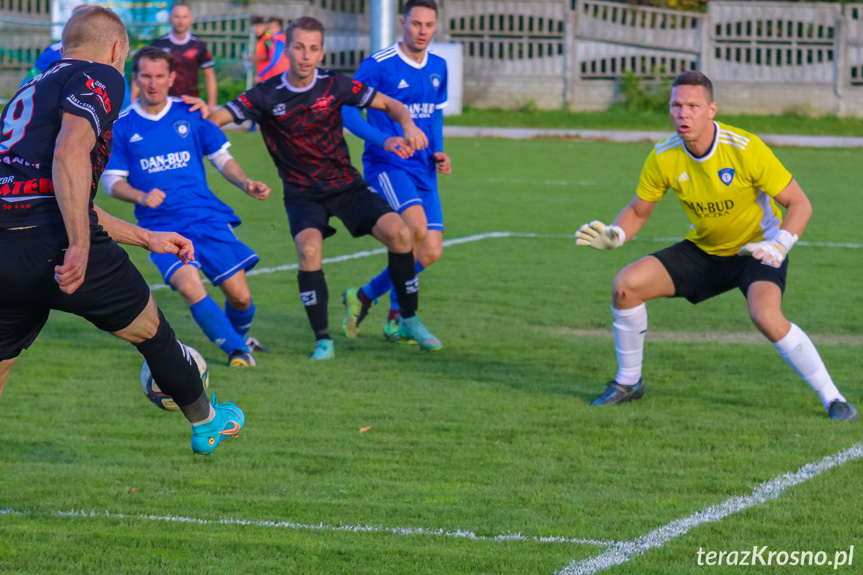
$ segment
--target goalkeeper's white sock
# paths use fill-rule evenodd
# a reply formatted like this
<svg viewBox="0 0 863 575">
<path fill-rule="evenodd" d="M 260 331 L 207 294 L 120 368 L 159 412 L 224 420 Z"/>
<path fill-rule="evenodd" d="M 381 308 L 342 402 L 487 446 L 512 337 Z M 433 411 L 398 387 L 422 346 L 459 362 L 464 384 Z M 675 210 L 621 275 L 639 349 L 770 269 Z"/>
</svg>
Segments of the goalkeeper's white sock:
<svg viewBox="0 0 863 575">
<path fill-rule="evenodd" d="M 806 334 L 796 325 L 792 323 L 788 334 L 773 344 L 783 359 L 799 377 L 803 379 L 817 394 L 826 409 L 834 400 L 846 401 L 834 384 L 814 345 Z"/>
<path fill-rule="evenodd" d="M 647 322 L 646 305 L 643 303 L 633 308 L 620 310 L 612 306 L 615 346 L 619 366 L 615 382 L 626 385 L 633 385 L 638 382 L 642 374 L 643 352 Z"/>
</svg>

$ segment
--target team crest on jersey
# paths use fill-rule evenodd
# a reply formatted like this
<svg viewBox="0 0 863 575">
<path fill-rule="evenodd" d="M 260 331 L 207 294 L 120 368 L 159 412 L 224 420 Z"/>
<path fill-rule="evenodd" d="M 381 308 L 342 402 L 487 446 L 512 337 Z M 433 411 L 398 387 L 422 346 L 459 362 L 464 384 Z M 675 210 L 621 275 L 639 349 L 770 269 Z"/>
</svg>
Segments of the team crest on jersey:
<svg viewBox="0 0 863 575">
<path fill-rule="evenodd" d="M 718 171 L 719 179 L 727 186 L 729 186 L 733 180 L 735 175 L 735 170 L 731 168 L 725 168 Z"/>
<path fill-rule="evenodd" d="M 179 121 L 174 124 L 174 128 L 177 134 L 183 138 L 187 137 L 190 131 L 190 123 L 187 121 Z"/>
<path fill-rule="evenodd" d="M 273 108 L 272 112 L 274 116 L 280 116 L 285 115 L 286 111 L 286 106 L 284 103 L 280 103 Z"/>
<path fill-rule="evenodd" d="M 310 107 L 313 109 L 327 109 L 332 103 L 334 99 L 334 96 L 330 95 L 329 96 L 321 97 L 317 99 L 315 103 Z"/>
<path fill-rule="evenodd" d="M 435 89 L 439 88 L 442 82 L 442 78 L 438 75 L 436 74 L 432 74 L 430 78 L 432 85 Z"/>
</svg>

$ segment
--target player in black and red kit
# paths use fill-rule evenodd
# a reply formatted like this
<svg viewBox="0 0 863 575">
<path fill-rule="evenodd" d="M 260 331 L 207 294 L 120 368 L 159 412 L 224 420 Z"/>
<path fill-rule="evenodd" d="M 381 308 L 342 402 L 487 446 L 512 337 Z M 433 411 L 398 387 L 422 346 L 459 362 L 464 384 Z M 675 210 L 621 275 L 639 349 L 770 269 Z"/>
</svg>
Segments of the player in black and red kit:
<svg viewBox="0 0 863 575">
<path fill-rule="evenodd" d="M 299 291 L 316 338 L 316 348 L 311 359 L 331 359 L 334 355 L 333 343 L 328 332 L 327 310 L 328 292 L 322 269 L 322 241 L 336 231 L 327 224 L 331 216 L 339 217 L 354 237 L 371 234 L 388 247 L 390 274 L 401 306 L 407 340 L 415 341 L 424 349 L 438 349 L 441 343 L 417 319 L 418 290 L 410 231 L 399 216 L 391 210 L 385 199 L 372 190 L 352 165 L 343 135 L 340 109 L 344 105 L 385 110 L 403 128 L 405 139 L 414 150 L 421 150 L 429 145 L 426 136 L 417 128 L 403 104 L 341 74 L 316 68 L 324 56 L 323 47 L 324 27 L 312 17 L 301 17 L 293 22 L 287 31 L 290 68 L 284 74 L 261 83 L 213 113 L 209 118 L 218 125 L 249 120 L 259 123 L 263 138 L 283 182 L 285 204 L 299 259 Z"/>
<path fill-rule="evenodd" d="M 152 41 L 151 46 L 161 48 L 172 55 L 173 67 L 176 74 L 174 83 L 169 92 L 170 96 L 180 97 L 184 95 L 199 97 L 199 70 L 203 71 L 207 95 L 207 103 L 212 110 L 217 106 L 217 84 L 213 59 L 204 41 L 188 32 L 194 21 L 189 4 L 180 2 L 173 4 L 170 17 L 173 32 Z M 137 87 L 133 83 L 132 102 L 138 97 Z"/>
<path fill-rule="evenodd" d="M 193 427 L 192 448 L 197 453 L 211 453 L 226 435 L 236 435 L 244 421 L 242 412 L 232 404 L 209 404 L 197 368 L 152 300 L 147 284 L 117 242 L 141 246 L 158 253 L 173 253 L 183 258 L 193 258 L 192 242 L 172 232 L 153 233 L 110 216 L 93 204 L 98 182 L 111 153 L 113 125 L 118 116 L 125 89 L 121 74 L 128 51 L 128 38 L 123 23 L 116 14 L 104 8 L 92 6 L 74 12 L 63 31 L 64 57 L 19 89 L 0 117 L 2 132 L 0 139 L 0 393 L 19 354 L 33 343 L 53 309 L 80 315 L 101 329 L 134 344 L 146 360 L 161 388 L 173 397 Z"/>
</svg>

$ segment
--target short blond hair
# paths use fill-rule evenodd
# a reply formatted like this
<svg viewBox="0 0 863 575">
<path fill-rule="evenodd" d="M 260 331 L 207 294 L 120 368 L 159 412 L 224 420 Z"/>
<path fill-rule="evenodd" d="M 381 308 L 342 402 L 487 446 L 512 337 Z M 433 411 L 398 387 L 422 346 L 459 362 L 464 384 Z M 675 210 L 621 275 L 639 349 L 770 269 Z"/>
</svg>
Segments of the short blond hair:
<svg viewBox="0 0 863 575">
<path fill-rule="evenodd" d="M 118 41 L 126 42 L 128 38 L 124 23 L 116 13 L 109 9 L 99 6 L 83 6 L 75 9 L 64 27 L 61 39 L 64 50 L 88 49 L 98 51 L 108 48 Z"/>
</svg>

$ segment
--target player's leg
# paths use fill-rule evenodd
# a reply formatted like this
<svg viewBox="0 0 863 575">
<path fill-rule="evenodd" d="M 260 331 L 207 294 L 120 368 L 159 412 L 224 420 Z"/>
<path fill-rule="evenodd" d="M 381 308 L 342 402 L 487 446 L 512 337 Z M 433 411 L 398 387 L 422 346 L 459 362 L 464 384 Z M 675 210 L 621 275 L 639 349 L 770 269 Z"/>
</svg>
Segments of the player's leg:
<svg viewBox="0 0 863 575">
<path fill-rule="evenodd" d="M 418 212 L 413 206 L 401 214 L 411 229 L 415 244 L 415 268 L 418 275 L 442 256 L 443 219 L 440 199 L 436 190 L 418 190 L 418 194 L 422 201 L 422 213 Z M 398 340 L 398 327 L 399 307 L 395 293 L 391 291 L 390 296 L 391 303 L 387 323 L 384 328 L 384 335 L 389 339 Z M 411 212 L 406 218 L 407 212 Z"/>
<path fill-rule="evenodd" d="M 406 224 L 394 214 L 388 214 L 381 216 L 373 229 L 373 235 L 389 248 L 388 268 L 400 310 L 399 341 L 406 343 L 413 341 L 419 345 L 420 349 L 434 351 L 442 348 L 441 342 L 421 323 L 416 315 L 419 288 L 410 232 Z"/>
<path fill-rule="evenodd" d="M 442 344 L 425 327 L 416 316 L 418 304 L 418 282 L 416 276 L 414 255 L 410 230 L 401 218 L 393 211 L 382 197 L 369 187 L 362 185 L 356 187 L 342 195 L 338 205 L 333 205 L 333 213 L 340 218 L 354 237 L 371 234 L 388 248 L 388 266 L 390 278 L 397 293 L 402 315 L 400 337 L 415 340 L 423 350 L 439 350 Z"/>
<path fill-rule="evenodd" d="M 192 448 L 195 453 L 210 455 L 224 438 L 237 435 L 244 424 L 244 413 L 232 403 L 218 403 L 214 395 L 211 404 L 207 398 L 197 366 L 184 347 L 177 340 L 173 330 L 151 297 L 146 306 L 129 326 L 110 333 L 133 344 L 144 357 L 155 380 L 159 383 L 160 389 L 171 397 L 192 426 Z"/>
<path fill-rule="evenodd" d="M 213 285 L 220 288 L 226 297 L 223 316 L 237 337 L 231 343 L 230 362 L 232 366 L 243 367 L 256 365 L 255 359 L 252 355 L 252 351 L 265 351 L 254 339 L 256 349 L 252 349 L 252 345 L 247 337 L 255 312 L 255 308 L 246 277 L 246 272 L 254 267 L 259 261 L 257 254 L 237 237 L 231 224 L 226 223 L 216 223 L 212 225 L 199 227 L 192 238 L 196 246 L 196 257 L 205 276 L 210 279 Z"/>
<path fill-rule="evenodd" d="M 0 362 L 0 396 L 1 396 L 10 372 L 12 368 L 17 360 L 17 358 L 13 358 L 1 361 Z"/>
<path fill-rule="evenodd" d="M 87 276 L 81 287 L 72 294 L 64 294 L 57 289 L 50 303 L 50 307 L 82 316 L 100 329 L 132 343 L 145 358 L 154 378 L 165 393 L 171 396 L 192 425 L 192 448 L 196 453 L 209 454 L 217 447 L 224 437 L 236 435 L 244 422 L 243 412 L 232 404 L 210 404 L 204 391 L 198 368 L 184 347 L 178 342 L 170 325 L 155 305 L 146 282 L 121 248 L 102 231 L 92 234 Z"/>
<path fill-rule="evenodd" d="M 235 331 L 222 309 L 208 294 L 201 278 L 200 269 L 202 254 L 197 242 L 199 238 L 196 233 L 190 237 L 196 244 L 198 258 L 194 264 L 183 264 L 172 254 L 150 254 L 150 260 L 159 270 L 165 282 L 178 291 L 191 312 L 193 318 L 205 335 L 229 357 L 229 364 L 233 365 L 232 353 L 248 354 L 249 350 L 245 343 L 244 338 Z M 246 366 L 245 362 L 239 366 Z"/>
<path fill-rule="evenodd" d="M 427 224 L 422 201 L 419 196 L 419 192 L 411 176 L 402 169 L 392 168 L 382 171 L 374 166 L 367 165 L 366 170 L 369 181 L 374 183 L 372 189 L 385 200 L 391 209 L 400 215 L 410 230 L 415 258 L 419 247 L 425 237 Z M 350 288 L 343 293 L 343 301 L 346 311 L 343 327 L 346 336 L 350 338 L 357 337 L 359 324 L 367 314 L 372 304 L 386 293 L 390 293 L 391 303 L 387 326 L 395 324 L 395 337 L 397 338 L 399 307 L 388 268 L 384 269 L 361 288 Z M 384 334 L 388 335 L 385 327 Z M 422 270 L 416 269 L 416 273 Z"/>
<path fill-rule="evenodd" d="M 613 302 L 612 309 L 615 346 L 619 370 L 602 395 L 592 402 L 593 406 L 622 403 L 641 398 L 644 393 L 644 385 L 642 379 L 642 369 L 644 342 L 647 329 L 647 314 L 645 302 L 660 297 L 672 297 L 675 293 L 674 284 L 666 268 L 654 255 L 643 258 L 627 266 L 616 276 L 613 286 Z"/>
<path fill-rule="evenodd" d="M 219 286 L 226 298 L 225 305 L 225 313 L 236 332 L 244 338 L 246 344 L 251 352 L 269 353 L 268 349 L 261 345 L 257 339 L 248 335 L 251 328 L 256 311 L 256 307 L 249 288 L 246 271 L 241 269 L 235 274 L 225 279 Z"/>
<path fill-rule="evenodd" d="M 0 303 L 0 394 L 1 396 L 10 372 L 22 350 L 26 349 L 34 342 L 48 318 L 50 312 L 49 301 L 51 294 L 58 288 L 54 278 L 54 266 L 62 261 L 63 250 L 68 244 L 65 228 L 61 225 L 15 230 L 0 230 L 0 283 L 3 287 Z"/>
<path fill-rule="evenodd" d="M 346 315 L 343 325 L 347 337 L 352 338 L 358 336 L 358 325 L 367 314 L 374 301 L 386 294 L 390 294 L 390 308 L 386 324 L 384 328 L 384 335 L 389 339 L 397 341 L 400 315 L 400 308 L 390 275 L 389 267 L 387 267 L 360 289 L 350 288 L 343 294 L 343 302 L 346 308 Z M 422 246 L 427 237 L 427 220 L 423 206 L 419 204 L 410 204 L 400 215 L 409 228 L 412 240 L 415 260 L 415 273 L 418 274 L 425 269 L 417 257 Z"/>
<path fill-rule="evenodd" d="M 751 282 L 746 293 L 749 314 L 755 326 L 764 334 L 791 369 L 815 391 L 831 418 L 852 421 L 858 419 L 856 410 L 838 390 L 810 338 L 796 325 L 787 320 L 781 310 L 782 292 L 781 286 L 771 280 Z M 784 273 L 781 283 L 784 287 Z"/>
<path fill-rule="evenodd" d="M 323 234 L 318 228 L 305 228 L 294 237 L 299 262 L 298 281 L 300 296 L 302 302 L 315 337 L 315 349 L 310 358 L 314 360 L 334 359 L 334 347 L 328 328 L 327 308 L 328 304 L 328 288 L 322 268 L 322 254 Z"/>
</svg>

